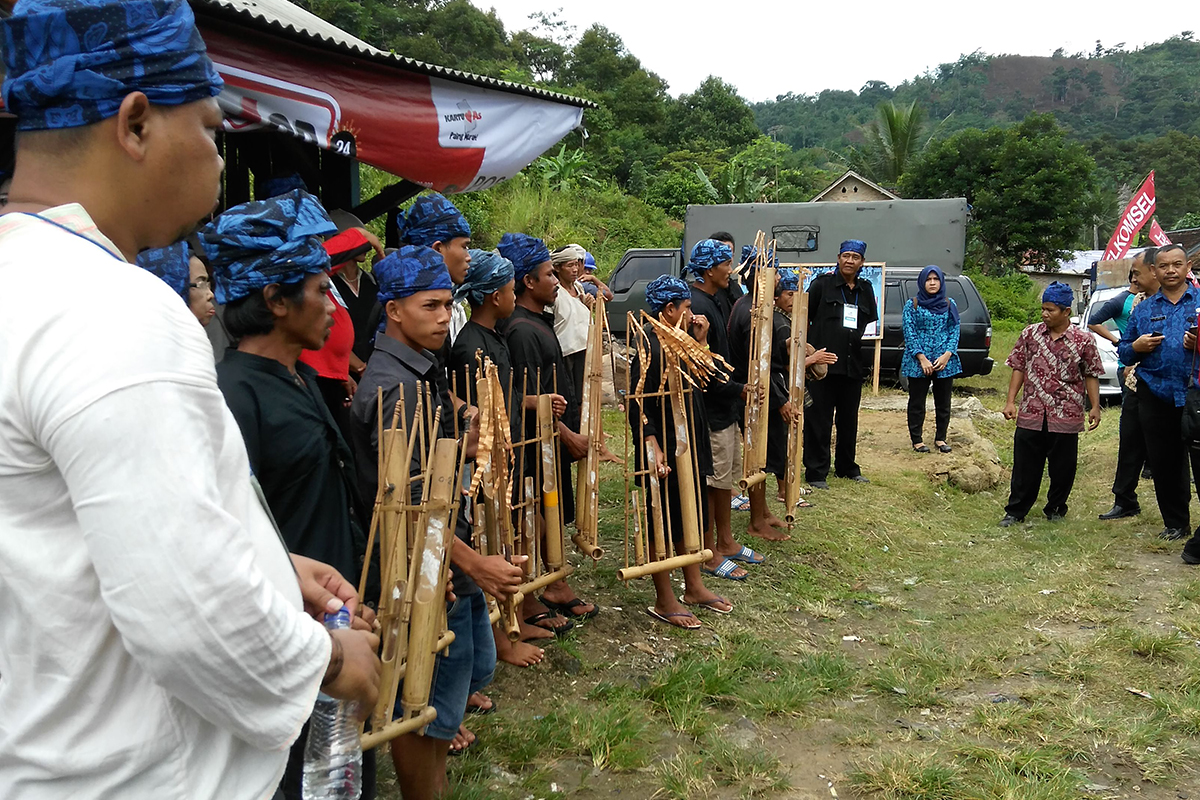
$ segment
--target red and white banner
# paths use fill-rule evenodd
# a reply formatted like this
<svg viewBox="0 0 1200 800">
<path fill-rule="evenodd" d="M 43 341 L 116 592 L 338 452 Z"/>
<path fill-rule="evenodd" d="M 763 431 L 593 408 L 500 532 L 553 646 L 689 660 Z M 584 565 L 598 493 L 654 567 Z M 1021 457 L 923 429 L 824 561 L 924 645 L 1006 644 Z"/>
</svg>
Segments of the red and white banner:
<svg viewBox="0 0 1200 800">
<path fill-rule="evenodd" d="M 1124 258 L 1128 252 L 1135 236 L 1148 219 L 1154 214 L 1156 203 L 1154 184 L 1154 172 L 1152 171 L 1130 200 L 1125 209 L 1104 253 L 1103 260 L 1112 260 Z"/>
<path fill-rule="evenodd" d="M 377 63 L 319 51 L 270 36 L 254 35 L 203 16 L 198 23 L 213 61 L 227 85 L 218 99 L 227 115 L 226 129 L 236 131 L 272 126 L 440 192 L 455 193 L 488 189 L 516 174 L 582 122 L 583 108 L 565 103 L 438 78 Z"/>
<path fill-rule="evenodd" d="M 1158 246 L 1164 246 L 1172 243 L 1168 235 L 1163 230 L 1155 217 L 1151 222 L 1148 233 L 1150 239 Z"/>
</svg>

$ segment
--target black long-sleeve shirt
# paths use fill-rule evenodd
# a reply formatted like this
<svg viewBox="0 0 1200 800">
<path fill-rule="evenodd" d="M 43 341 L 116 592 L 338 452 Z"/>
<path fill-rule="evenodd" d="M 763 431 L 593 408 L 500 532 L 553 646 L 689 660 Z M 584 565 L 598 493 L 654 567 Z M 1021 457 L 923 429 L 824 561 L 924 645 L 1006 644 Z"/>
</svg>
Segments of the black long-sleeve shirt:
<svg viewBox="0 0 1200 800">
<path fill-rule="evenodd" d="M 702 393 L 711 431 L 721 431 L 738 422 L 742 415 L 743 406 L 741 396 L 745 383 L 731 377 L 727 381 L 712 380 Z M 694 285 L 691 290 L 693 315 L 703 315 L 709 322 L 708 342 L 711 352 L 720 356 L 732 367 L 732 359 L 728 331 L 728 316 L 720 307 L 713 297 Z"/>
<path fill-rule="evenodd" d="M 749 377 L 750 345 L 752 322 L 752 299 L 750 294 L 744 294 L 734 305 L 729 318 L 728 335 L 731 356 L 732 378 L 746 384 Z M 786 380 L 788 365 L 787 342 L 790 335 L 790 320 L 771 306 L 772 320 L 771 369 L 772 377 L 769 387 L 769 409 L 779 409 L 788 399 Z M 783 365 L 783 384 L 773 377 L 779 364 Z M 785 323 L 784 329 L 779 328 L 781 317 Z"/>
<path fill-rule="evenodd" d="M 867 279 L 857 278 L 854 289 L 849 288 L 837 269 L 831 273 L 822 274 L 813 279 L 809 288 L 809 342 L 818 350 L 823 348 L 838 356 L 837 363 L 829 365 L 828 374 L 861 378 L 867 373 L 860 356 L 863 333 L 869 324 L 879 319 L 872 285 Z M 844 309 L 848 305 L 855 305 L 858 309 L 856 328 L 848 328 L 843 325 Z"/>
</svg>

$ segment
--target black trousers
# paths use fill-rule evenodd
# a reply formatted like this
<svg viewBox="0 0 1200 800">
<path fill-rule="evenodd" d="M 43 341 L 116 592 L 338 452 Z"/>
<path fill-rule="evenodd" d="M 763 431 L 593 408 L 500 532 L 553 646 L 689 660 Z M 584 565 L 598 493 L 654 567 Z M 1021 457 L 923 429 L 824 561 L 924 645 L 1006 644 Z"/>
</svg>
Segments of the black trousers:
<svg viewBox="0 0 1200 800">
<path fill-rule="evenodd" d="M 1165 527 L 1190 529 L 1189 503 L 1191 491 L 1188 474 L 1188 448 L 1183 440 L 1181 430 L 1182 408 L 1177 408 L 1172 401 L 1165 401 L 1156 395 L 1139 378 L 1137 406 L 1145 443 L 1146 459 L 1151 468 L 1157 502 Z M 1193 449 L 1191 455 L 1193 473 L 1200 465 L 1198 455 Z"/>
<path fill-rule="evenodd" d="M 832 434 L 836 422 L 837 440 L 833 463 L 835 473 L 838 477 L 851 478 L 861 474 L 860 466 L 855 462 L 858 418 L 862 387 L 861 378 L 839 375 L 827 375 L 823 380 L 807 382 L 806 388 L 813 398 L 812 406 L 805 412 L 804 456 L 805 480 L 809 482 L 826 480 L 830 471 Z"/>
<path fill-rule="evenodd" d="M 1018 427 L 1014 435 L 1013 464 L 1009 502 L 1005 509 L 1006 514 L 1023 520 L 1037 500 L 1044 470 L 1048 467 L 1049 485 L 1044 513 L 1065 515 L 1068 508 L 1067 503 L 1076 474 L 1078 447 L 1078 433 L 1053 433 L 1048 430 L 1044 419 L 1042 430 L 1038 431 Z"/>
<path fill-rule="evenodd" d="M 1121 410 L 1119 425 L 1119 445 L 1115 477 L 1112 489 L 1115 504 L 1127 509 L 1139 507 L 1137 489 L 1142 471 L 1147 459 L 1147 447 L 1139 413 L 1139 392 L 1130 390 L 1123 386 Z"/>
<path fill-rule="evenodd" d="M 935 442 L 946 442 L 951 411 L 951 392 L 954 378 L 908 377 L 909 397 L 907 408 L 908 426 L 912 444 L 923 443 L 923 427 L 926 415 L 926 399 L 931 383 L 935 404 Z"/>
</svg>

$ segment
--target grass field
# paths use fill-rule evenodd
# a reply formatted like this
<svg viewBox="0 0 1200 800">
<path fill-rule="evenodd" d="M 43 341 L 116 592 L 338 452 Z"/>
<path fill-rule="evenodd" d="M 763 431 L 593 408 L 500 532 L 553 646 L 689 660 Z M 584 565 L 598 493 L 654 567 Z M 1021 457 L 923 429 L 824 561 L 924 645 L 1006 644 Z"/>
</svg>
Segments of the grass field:
<svg viewBox="0 0 1200 800">
<path fill-rule="evenodd" d="M 907 800 L 1065 800 L 1084 797 L 1200 798 L 1195 759 L 1200 749 L 1200 574 L 1181 564 L 1178 544 L 1160 542 L 1151 486 L 1142 487 L 1143 516 L 1110 524 L 1095 519 L 1108 506 L 1117 439 L 1117 408 L 1109 408 L 1098 431 L 1082 436 L 1079 473 L 1066 522 L 1048 524 L 1035 512 L 1025 526 L 999 529 L 1008 478 L 993 491 L 970 496 L 927 477 L 925 456 L 911 454 L 900 412 L 863 412 L 858 459 L 873 482 L 869 487 L 835 479 L 803 514 L 790 543 L 746 541 L 769 558 L 744 584 L 712 579 L 710 585 L 737 605 L 731 616 L 702 615 L 704 630 L 688 633 L 654 623 L 643 610 L 654 598 L 649 581 L 621 584 L 611 557 L 593 566 L 577 556 L 573 586 L 581 596 L 601 603 L 602 614 L 548 648 L 546 662 L 528 671 L 501 665 L 489 693 L 501 707 L 496 715 L 468 718 L 480 741 L 453 764 L 454 798 L 809 798 L 850 797 Z M 603 535 L 609 553 L 621 554 L 623 485 L 618 468 L 607 468 L 602 489 Z M 994 375 L 962 382 L 961 389 L 998 411 L 1009 376 L 1000 359 Z M 976 421 L 977 429 L 993 441 L 1006 467 L 1011 463 L 1012 425 L 1001 421 Z M 992 354 L 1007 354 L 1016 334 L 999 334 Z M 612 413 L 607 428 L 623 437 L 620 417 Z M 747 514 L 734 513 L 735 532 L 745 529 Z M 383 797 L 399 797 L 384 775 Z"/>
</svg>

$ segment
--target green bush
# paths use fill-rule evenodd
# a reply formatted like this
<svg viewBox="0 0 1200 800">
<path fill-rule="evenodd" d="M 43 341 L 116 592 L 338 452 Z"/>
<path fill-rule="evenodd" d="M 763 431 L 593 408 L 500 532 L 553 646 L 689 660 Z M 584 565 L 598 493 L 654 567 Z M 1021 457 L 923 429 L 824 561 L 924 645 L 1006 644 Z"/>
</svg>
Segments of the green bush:
<svg viewBox="0 0 1200 800">
<path fill-rule="evenodd" d="M 993 327 L 997 330 L 1018 330 L 1039 319 L 1040 299 L 1035 282 L 1025 274 L 1014 270 L 1001 276 L 987 275 L 976 269 L 969 268 L 963 271 L 974 282 L 990 311 Z"/>
</svg>

